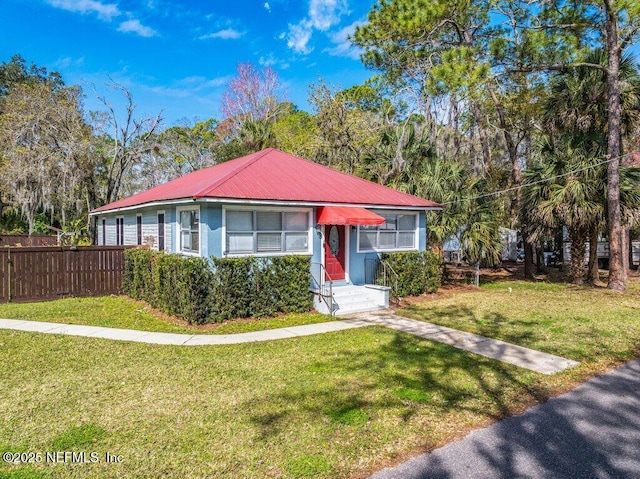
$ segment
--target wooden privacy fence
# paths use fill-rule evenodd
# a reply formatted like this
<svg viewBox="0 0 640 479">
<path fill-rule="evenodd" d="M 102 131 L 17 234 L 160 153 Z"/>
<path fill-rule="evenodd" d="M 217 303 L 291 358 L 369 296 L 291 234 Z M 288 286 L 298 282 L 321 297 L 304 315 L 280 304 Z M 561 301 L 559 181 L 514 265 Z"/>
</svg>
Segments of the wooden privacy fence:
<svg viewBox="0 0 640 479">
<path fill-rule="evenodd" d="M 50 300 L 70 296 L 98 296 L 121 293 L 124 266 L 124 251 L 127 247 L 119 246 L 90 246 L 88 247 L 10 247 L 0 248 L 0 302 L 20 302 Z"/>
</svg>

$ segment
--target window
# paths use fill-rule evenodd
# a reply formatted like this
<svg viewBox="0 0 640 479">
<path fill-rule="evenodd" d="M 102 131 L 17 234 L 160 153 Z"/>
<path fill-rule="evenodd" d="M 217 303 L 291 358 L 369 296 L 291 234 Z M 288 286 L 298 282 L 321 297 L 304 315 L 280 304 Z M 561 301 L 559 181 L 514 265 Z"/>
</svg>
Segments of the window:
<svg viewBox="0 0 640 479">
<path fill-rule="evenodd" d="M 102 244 L 103 246 L 106 245 L 106 220 L 104 217 L 102 220 Z"/>
<path fill-rule="evenodd" d="M 290 211 L 286 212 L 261 210 L 252 211 L 248 210 L 226 210 L 226 249 L 228 254 L 258 254 L 309 253 L 309 211 Z"/>
<path fill-rule="evenodd" d="M 199 225 L 200 227 L 199 209 L 188 209 L 179 211 L 180 246 L 180 251 L 186 253 L 199 254 Z"/>
<path fill-rule="evenodd" d="M 123 245 L 124 243 L 124 217 L 117 217 L 116 220 L 116 245 Z"/>
<path fill-rule="evenodd" d="M 417 248 L 416 242 L 417 218 L 417 214 L 381 214 L 385 219 L 385 223 L 377 226 L 359 226 L 358 247 L 359 251 L 364 251 L 413 250 Z"/>
<path fill-rule="evenodd" d="M 142 228 L 142 215 L 138 214 L 136 218 L 137 236 L 137 245 L 141 245 L 142 243 L 142 233 L 143 235 Z"/>
<path fill-rule="evenodd" d="M 157 217 L 158 239 L 158 251 L 164 251 L 165 247 L 165 216 L 164 212 L 158 212 Z"/>
</svg>

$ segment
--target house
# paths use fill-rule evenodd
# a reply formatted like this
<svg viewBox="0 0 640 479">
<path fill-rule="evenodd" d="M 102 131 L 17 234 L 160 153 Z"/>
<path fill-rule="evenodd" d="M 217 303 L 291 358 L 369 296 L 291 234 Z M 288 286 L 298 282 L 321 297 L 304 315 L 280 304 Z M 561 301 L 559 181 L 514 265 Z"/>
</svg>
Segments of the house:
<svg viewBox="0 0 640 479">
<path fill-rule="evenodd" d="M 437 203 L 391 189 L 273 149 L 266 150 L 196 171 L 167 183 L 96 209 L 91 214 L 97 217 L 98 245 L 148 245 L 153 249 L 186 255 L 228 257 L 249 255 L 270 256 L 291 254 L 311 256 L 317 310 L 343 312 L 388 307 L 388 293 L 384 289 L 364 286 L 371 279 L 366 266 L 378 258 L 380 252 L 426 250 L 426 211 L 442 209 Z"/>
</svg>

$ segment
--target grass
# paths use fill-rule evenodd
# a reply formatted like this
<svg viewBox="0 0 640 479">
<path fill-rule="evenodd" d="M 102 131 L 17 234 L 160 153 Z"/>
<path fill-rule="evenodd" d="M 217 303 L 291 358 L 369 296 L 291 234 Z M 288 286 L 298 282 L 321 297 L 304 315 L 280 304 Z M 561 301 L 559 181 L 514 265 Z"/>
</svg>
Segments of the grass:
<svg viewBox="0 0 640 479">
<path fill-rule="evenodd" d="M 87 325 L 161 332 L 196 334 L 228 334 L 257 331 L 330 321 L 334 319 L 329 316 L 313 313 L 283 315 L 278 317 L 265 319 L 234 320 L 219 324 L 212 324 L 200 326 L 192 326 L 177 318 L 164 315 L 149 307 L 146 303 L 133 300 L 125 296 L 109 296 L 94 298 L 70 298 L 53 301 L 33 303 L 8 303 L 0 304 L 0 317 L 5 318 Z"/>
<path fill-rule="evenodd" d="M 476 291 L 424 301 L 404 309 L 404 314 L 498 337 L 582 361 L 579 367 L 549 377 L 385 328 L 372 327 L 271 342 L 223 346 L 187 348 L 0 330 L 0 391 L 0 451 L 49 451 L 63 449 L 123 455 L 122 463 L 0 465 L 0 478 L 86 478 L 243 477 L 313 478 L 362 477 L 392 463 L 463 436 L 466 432 L 517 412 L 564 391 L 592 375 L 639 354 L 640 338 L 638 284 L 623 295 L 562 285 L 514 282 L 488 285 Z"/>
<path fill-rule="evenodd" d="M 628 291 L 622 294 L 603 288 L 577 287 L 572 285 L 556 283 L 516 281 L 504 281 L 485 284 L 480 291 L 459 293 L 452 296 L 402 307 L 398 314 L 494 338 L 576 360 L 592 363 L 626 360 L 639 354 L 640 320 L 640 281 L 634 277 L 629 283 Z"/>
</svg>

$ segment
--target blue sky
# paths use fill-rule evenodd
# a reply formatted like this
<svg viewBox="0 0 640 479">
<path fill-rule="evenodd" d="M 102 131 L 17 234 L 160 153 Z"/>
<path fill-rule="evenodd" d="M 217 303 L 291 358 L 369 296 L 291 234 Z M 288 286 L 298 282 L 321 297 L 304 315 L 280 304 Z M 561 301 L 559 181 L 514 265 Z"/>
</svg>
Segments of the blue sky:
<svg viewBox="0 0 640 479">
<path fill-rule="evenodd" d="M 221 1 L 117 0 L 3 0 L 0 28 L 0 62 L 8 62 L 13 54 L 20 54 L 28 61 L 61 73 L 66 83 L 81 85 L 86 93 L 86 110 L 103 109 L 95 94 L 104 95 L 117 106 L 121 101 L 118 93 L 109 87 L 110 78 L 130 89 L 137 104 L 138 116 L 150 116 L 162 111 L 167 125 L 177 124 L 182 118 L 193 119 L 220 118 L 219 99 L 227 83 L 234 75 L 238 62 L 250 62 L 259 67 L 269 66 L 278 72 L 289 99 L 303 109 L 307 109 L 308 84 L 322 78 L 335 87 L 345 88 L 361 83 L 372 75 L 358 60 L 359 53 L 346 38 L 364 20 L 375 0 L 225 0 Z"/>
</svg>

